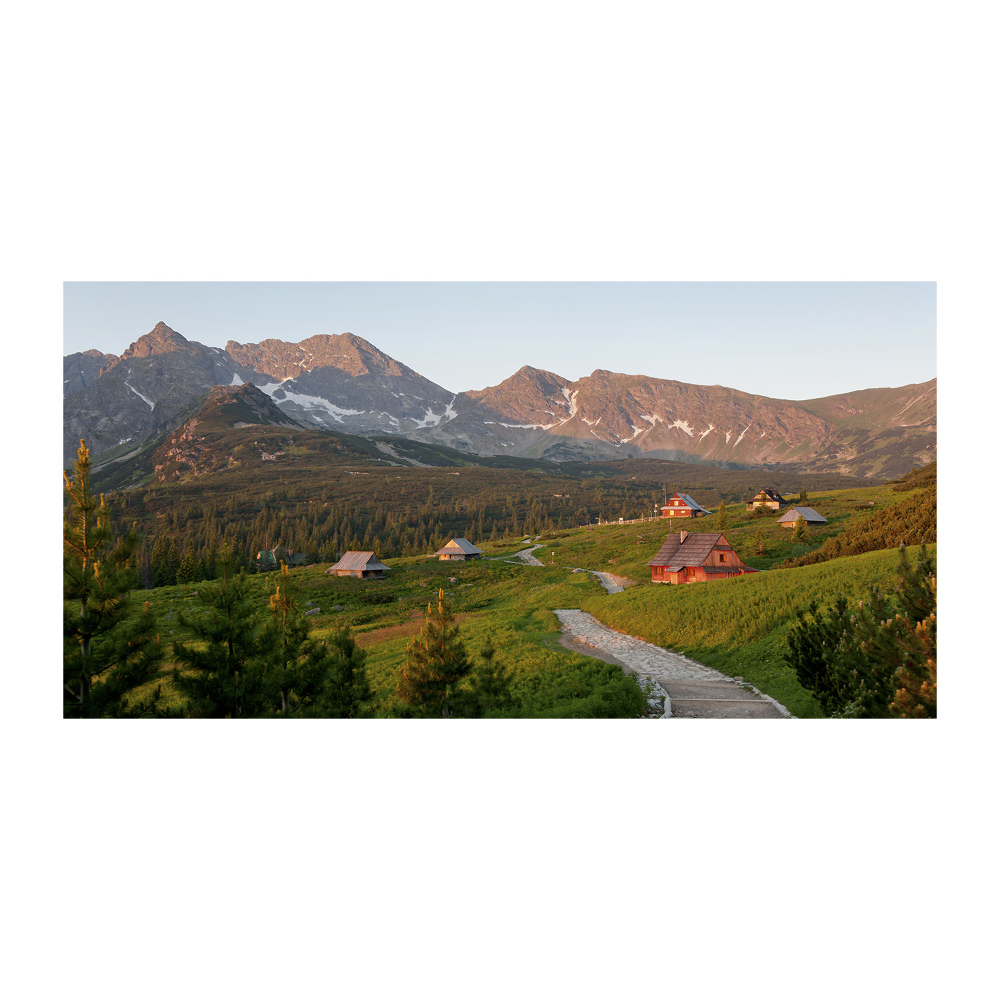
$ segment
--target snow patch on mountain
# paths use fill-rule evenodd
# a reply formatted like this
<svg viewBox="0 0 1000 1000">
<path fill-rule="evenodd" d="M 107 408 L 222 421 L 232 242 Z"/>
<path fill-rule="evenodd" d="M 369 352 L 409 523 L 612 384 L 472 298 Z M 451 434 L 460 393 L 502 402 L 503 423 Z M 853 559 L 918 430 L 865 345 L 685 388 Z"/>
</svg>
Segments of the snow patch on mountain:
<svg viewBox="0 0 1000 1000">
<path fill-rule="evenodd" d="M 708 434 L 715 429 L 713 425 L 709 425 L 708 429 L 700 434 L 698 443 L 700 444 L 704 437 Z"/>
<path fill-rule="evenodd" d="M 457 412 L 453 409 L 452 405 L 457 397 L 456 393 L 447 405 L 444 413 L 439 421 L 439 425 L 454 419 L 458 416 Z"/>
<path fill-rule="evenodd" d="M 685 432 L 689 437 L 694 437 L 694 432 L 688 422 L 683 420 L 675 420 L 674 422 L 666 426 L 673 428 L 678 428 Z"/>
<path fill-rule="evenodd" d="M 415 428 L 433 427 L 440 426 L 446 419 L 452 419 L 457 415 L 449 403 L 444 413 L 439 415 L 434 413 L 432 408 L 426 407 L 424 418 L 419 421 L 415 421 Z M 452 402 L 455 400 L 453 396 Z"/>
<path fill-rule="evenodd" d="M 242 380 L 238 374 L 234 373 L 232 383 L 231 381 L 230 386 L 238 386 L 244 384 L 243 380 Z"/>
<path fill-rule="evenodd" d="M 151 410 L 154 408 L 155 404 L 137 390 L 130 386 L 127 382 L 123 382 L 126 386 L 128 388 L 140 398 L 149 406 Z"/>
<path fill-rule="evenodd" d="M 566 404 L 570 410 L 568 419 L 570 419 L 576 415 L 578 407 L 576 400 L 576 398 L 580 390 L 573 390 L 571 394 L 564 386 L 561 391 L 567 402 Z"/>
<path fill-rule="evenodd" d="M 502 426 L 509 429 L 538 429 L 545 430 L 550 429 L 565 421 L 558 421 L 554 423 L 544 424 L 510 424 L 501 422 L 487 421 L 482 421 L 485 424 Z"/>
<path fill-rule="evenodd" d="M 284 387 L 284 382 L 290 381 L 284 379 L 282 383 L 269 383 L 259 388 L 274 399 L 276 390 L 281 389 L 284 399 L 274 401 L 279 404 L 286 400 L 307 409 L 324 411 L 337 421 L 343 423 L 343 416 L 356 416 L 368 412 L 341 408 L 321 397 L 292 392 Z M 313 419 L 322 421 L 314 412 Z"/>
</svg>

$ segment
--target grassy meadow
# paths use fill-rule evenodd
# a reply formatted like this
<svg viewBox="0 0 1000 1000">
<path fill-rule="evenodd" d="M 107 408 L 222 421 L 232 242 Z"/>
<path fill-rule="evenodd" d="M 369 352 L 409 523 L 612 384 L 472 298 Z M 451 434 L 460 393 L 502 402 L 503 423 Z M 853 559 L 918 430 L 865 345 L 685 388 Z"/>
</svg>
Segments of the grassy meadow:
<svg viewBox="0 0 1000 1000">
<path fill-rule="evenodd" d="M 326 576 L 325 565 L 292 570 L 300 587 L 298 601 L 305 610 L 319 609 L 311 618 L 315 635 L 322 638 L 347 625 L 367 656 L 366 667 L 374 696 L 372 710 L 375 716 L 393 715 L 398 672 L 404 661 L 406 646 L 422 628 L 429 602 L 437 602 L 438 589 L 444 589 L 453 608 L 467 652 L 475 659 L 489 638 L 496 650 L 496 660 L 514 672 L 514 690 L 521 700 L 521 716 L 550 718 L 639 716 L 647 705 L 635 681 L 616 666 L 566 650 L 560 643 L 560 629 L 552 608 L 581 606 L 581 601 L 605 592 L 590 574 L 567 574 L 565 570 L 531 568 L 490 560 L 450 565 L 414 557 L 392 561 L 392 571 L 384 581 L 367 581 Z M 157 616 L 162 640 L 194 638 L 177 623 L 177 608 L 190 617 L 202 611 L 197 595 L 199 584 L 158 588 L 135 595 L 147 599 Z M 273 573 L 252 578 L 264 608 L 272 586 Z M 167 704 L 178 703 L 168 676 L 161 684 Z M 521 546 L 509 546 L 511 554 Z"/>
<path fill-rule="evenodd" d="M 537 568 L 504 561 L 528 544 L 522 538 L 481 544 L 487 558 L 472 563 L 441 563 L 427 557 L 390 558 L 388 579 L 375 582 L 326 576 L 326 564 L 294 569 L 301 607 L 312 611 L 313 628 L 321 638 L 347 626 L 366 653 L 376 717 L 394 713 L 396 680 L 408 644 L 422 627 L 427 606 L 443 588 L 452 604 L 466 649 L 474 658 L 490 639 L 501 662 L 515 673 L 514 688 L 522 703 L 520 715 L 532 717 L 603 717 L 640 714 L 645 705 L 633 680 L 617 667 L 563 648 L 554 608 L 581 608 L 611 627 L 676 650 L 732 676 L 740 676 L 786 706 L 797 717 L 820 717 L 820 708 L 783 660 L 787 635 L 797 612 L 814 600 L 824 606 L 842 594 L 855 601 L 864 598 L 873 585 L 892 589 L 899 557 L 894 548 L 792 569 L 766 571 L 789 557 L 811 551 L 858 519 L 906 498 L 888 486 L 812 493 L 807 502 L 830 520 L 801 542 L 777 524 L 777 513 L 752 519 L 742 505 L 729 507 L 724 533 L 746 564 L 766 572 L 705 584 L 679 587 L 652 584 L 646 564 L 672 530 L 718 531 L 718 517 L 579 528 L 542 535 L 533 554 L 545 564 Z M 208 584 L 187 584 L 139 592 L 157 612 L 162 639 L 190 639 L 176 621 L 177 609 L 189 615 L 201 613 L 196 591 Z M 608 571 L 636 581 L 622 593 L 609 595 L 590 573 L 571 573 L 574 568 Z M 275 573 L 252 577 L 265 609 Z M 164 689 L 168 701 L 175 699 L 167 678 Z"/>
</svg>

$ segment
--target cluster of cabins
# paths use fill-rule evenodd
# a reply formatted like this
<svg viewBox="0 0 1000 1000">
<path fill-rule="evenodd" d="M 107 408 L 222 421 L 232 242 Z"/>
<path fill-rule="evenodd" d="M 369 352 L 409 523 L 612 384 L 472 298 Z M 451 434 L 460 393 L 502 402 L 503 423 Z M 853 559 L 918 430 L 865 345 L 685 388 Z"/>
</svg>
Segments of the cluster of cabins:
<svg viewBox="0 0 1000 1000">
<path fill-rule="evenodd" d="M 360 552 L 349 551 L 335 564 L 325 572 L 330 575 L 380 579 L 389 567 L 382 563 L 373 551 Z M 464 561 L 477 559 L 482 556 L 482 551 L 463 537 L 452 539 L 434 554 L 440 561 Z"/>
<path fill-rule="evenodd" d="M 669 535 L 657 553 L 646 565 L 651 566 L 652 582 L 674 584 L 706 582 L 757 572 L 742 561 L 721 532 L 690 532 L 683 530 L 678 533 Z M 748 511 L 764 506 L 777 510 L 785 506 L 789 508 L 777 521 L 784 527 L 793 528 L 801 516 L 809 524 L 826 524 L 826 519 L 811 507 L 792 504 L 773 489 L 765 487 L 747 505 Z M 388 567 L 380 561 L 374 551 L 350 551 L 326 571 L 329 575 L 381 580 Z M 707 516 L 710 512 L 699 504 L 688 493 L 677 492 L 661 508 L 662 518 L 691 518 Z M 441 561 L 467 561 L 481 558 L 483 552 L 465 538 L 454 538 L 433 554 Z M 257 558 L 267 564 L 278 564 L 278 548 L 259 554 Z M 289 553 L 289 566 L 302 562 L 299 554 Z"/>
<path fill-rule="evenodd" d="M 742 561 L 722 533 L 681 531 L 668 537 L 654 557 L 646 564 L 651 567 L 652 582 L 674 584 L 706 582 L 757 572 Z M 793 506 L 774 489 L 764 488 L 747 503 L 748 511 L 764 506 L 778 511 L 783 506 L 790 507 L 778 520 L 782 527 L 793 528 L 801 516 L 808 524 L 824 524 L 828 520 L 808 506 Z M 710 513 L 686 493 L 675 493 L 661 508 L 662 518 L 684 517 L 689 518 L 706 516 Z"/>
</svg>

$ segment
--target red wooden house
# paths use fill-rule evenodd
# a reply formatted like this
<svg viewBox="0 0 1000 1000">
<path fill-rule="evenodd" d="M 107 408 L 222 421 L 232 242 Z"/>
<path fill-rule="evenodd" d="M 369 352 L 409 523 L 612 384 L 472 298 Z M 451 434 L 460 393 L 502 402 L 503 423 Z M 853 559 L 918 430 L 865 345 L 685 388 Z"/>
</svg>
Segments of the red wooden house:
<svg viewBox="0 0 1000 1000">
<path fill-rule="evenodd" d="M 689 495 L 685 493 L 676 493 L 661 507 L 662 517 L 696 517 L 709 515 L 709 511 L 702 507 Z"/>
<path fill-rule="evenodd" d="M 721 533 L 706 532 L 697 533 L 681 532 L 669 535 L 655 556 L 646 564 L 652 568 L 652 582 L 674 584 L 706 582 L 757 572 L 742 561 Z"/>
</svg>

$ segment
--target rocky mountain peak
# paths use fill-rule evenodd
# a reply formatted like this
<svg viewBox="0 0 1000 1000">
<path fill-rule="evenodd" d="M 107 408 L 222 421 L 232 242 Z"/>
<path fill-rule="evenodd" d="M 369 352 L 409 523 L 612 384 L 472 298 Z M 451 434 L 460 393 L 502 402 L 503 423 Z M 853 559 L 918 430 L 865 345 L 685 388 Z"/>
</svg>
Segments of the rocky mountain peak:
<svg viewBox="0 0 1000 1000">
<path fill-rule="evenodd" d="M 231 340 L 226 343 L 226 352 L 234 361 L 278 380 L 294 378 L 314 369 L 329 367 L 338 369 L 353 377 L 372 373 L 377 375 L 412 376 L 416 373 L 396 361 L 362 338 L 348 332 L 340 335 L 319 334 L 295 344 L 273 339 L 244 344 Z"/>
<path fill-rule="evenodd" d="M 143 358 L 180 351 L 197 352 L 197 348 L 182 335 L 173 330 L 161 321 L 147 334 L 142 336 L 130 345 L 119 358 L 107 365 L 102 374 L 122 362 L 132 358 Z"/>
</svg>

